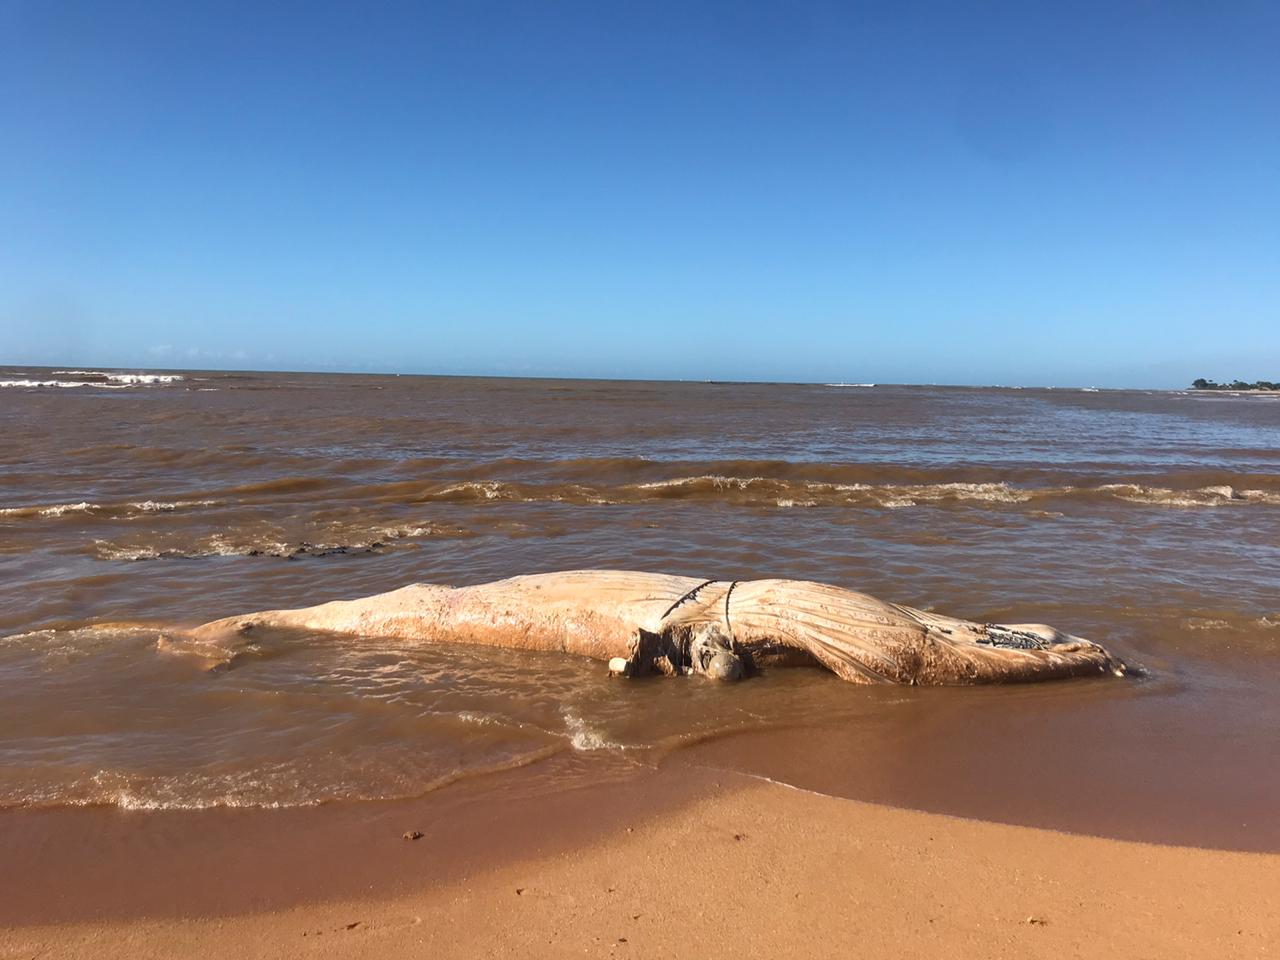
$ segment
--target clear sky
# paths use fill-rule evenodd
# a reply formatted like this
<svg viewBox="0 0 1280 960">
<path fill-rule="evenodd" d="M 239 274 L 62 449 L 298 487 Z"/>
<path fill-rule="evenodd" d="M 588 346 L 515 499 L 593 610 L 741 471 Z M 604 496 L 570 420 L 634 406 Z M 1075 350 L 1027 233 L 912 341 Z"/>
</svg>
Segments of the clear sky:
<svg viewBox="0 0 1280 960">
<path fill-rule="evenodd" d="M 760 3 L 473 2 L 404 4 L 0 1 L 0 363 L 223 367 L 634 377 L 1182 386 L 1195 376 L 1280 379 L 1280 4 L 1269 2 Z"/>
</svg>

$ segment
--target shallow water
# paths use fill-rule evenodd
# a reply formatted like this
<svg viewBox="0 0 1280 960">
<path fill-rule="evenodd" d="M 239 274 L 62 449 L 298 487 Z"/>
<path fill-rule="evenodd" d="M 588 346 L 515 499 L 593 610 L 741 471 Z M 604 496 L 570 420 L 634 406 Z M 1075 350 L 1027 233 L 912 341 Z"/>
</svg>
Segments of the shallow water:
<svg viewBox="0 0 1280 960">
<path fill-rule="evenodd" d="M 536 779 L 543 758 L 571 753 L 588 779 L 607 766 L 698 756 L 829 791 L 960 810 L 987 804 L 963 770 L 1033 786 L 1001 791 L 1048 822 L 1074 823 L 1066 795 L 1093 770 L 1108 807 L 1159 806 L 1170 830 L 1194 832 L 1216 809 L 1279 801 L 1280 718 L 1273 701 L 1280 670 L 1280 399 L 1159 392 L 505 380 L 189 372 L 156 379 L 20 369 L 0 372 L 0 679 L 0 805 L 114 803 L 126 806 L 281 805 L 416 794 L 464 776 L 521 765 Z M 420 581 L 465 584 L 514 574 L 580 567 L 640 568 L 725 580 L 774 575 L 830 581 L 904 603 L 986 621 L 1044 621 L 1104 643 L 1147 672 L 1144 680 L 1071 683 L 1012 691 L 861 689 L 814 671 L 780 671 L 730 689 L 690 682 L 611 683 L 598 664 L 551 656 L 464 650 L 409 650 L 323 637 L 281 637 L 270 654 L 221 671 L 153 649 L 158 630 L 244 611 L 361 595 Z M 894 764 L 910 756 L 938 775 L 909 777 Z M 127 620 L 138 629 L 93 628 Z"/>
</svg>

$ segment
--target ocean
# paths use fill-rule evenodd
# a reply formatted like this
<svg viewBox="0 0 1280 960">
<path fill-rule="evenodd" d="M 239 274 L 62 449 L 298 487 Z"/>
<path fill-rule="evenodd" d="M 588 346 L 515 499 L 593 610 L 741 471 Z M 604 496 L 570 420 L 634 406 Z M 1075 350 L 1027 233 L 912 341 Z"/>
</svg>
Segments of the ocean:
<svg viewBox="0 0 1280 960">
<path fill-rule="evenodd" d="M 409 797 L 488 777 L 512 790 L 560 790 L 677 763 L 720 766 L 822 792 L 1066 830 L 1254 849 L 1280 849 L 1280 398 L 1174 391 L 822 384 L 578 381 L 268 373 L 0 368 L 0 807 L 112 806 L 141 810 L 300 806 Z M 366 595 L 417 582 L 471 584 L 518 574 L 578 568 L 637 569 L 728 580 L 770 576 L 819 580 L 980 622 L 1045 622 L 1108 646 L 1134 668 L 1133 675 L 1021 687 L 924 689 L 852 686 L 818 670 L 775 670 L 732 687 L 688 679 L 613 681 L 600 663 L 549 654 L 396 645 L 364 638 L 290 635 L 261 656 L 214 669 L 155 649 L 164 631 L 242 612 Z"/>
</svg>

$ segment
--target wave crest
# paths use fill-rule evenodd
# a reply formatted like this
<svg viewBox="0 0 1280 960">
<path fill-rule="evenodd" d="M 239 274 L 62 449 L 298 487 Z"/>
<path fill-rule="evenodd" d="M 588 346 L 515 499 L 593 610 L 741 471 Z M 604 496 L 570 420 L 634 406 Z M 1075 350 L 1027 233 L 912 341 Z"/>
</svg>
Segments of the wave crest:
<svg viewBox="0 0 1280 960">
<path fill-rule="evenodd" d="M 57 378 L 72 377 L 77 379 L 37 379 L 26 377 L 0 380 L 0 387 L 31 389 L 56 388 L 80 388 L 121 389 L 170 384 L 185 380 L 183 376 L 175 374 L 121 373 L 86 370 L 54 370 L 51 376 Z"/>
</svg>

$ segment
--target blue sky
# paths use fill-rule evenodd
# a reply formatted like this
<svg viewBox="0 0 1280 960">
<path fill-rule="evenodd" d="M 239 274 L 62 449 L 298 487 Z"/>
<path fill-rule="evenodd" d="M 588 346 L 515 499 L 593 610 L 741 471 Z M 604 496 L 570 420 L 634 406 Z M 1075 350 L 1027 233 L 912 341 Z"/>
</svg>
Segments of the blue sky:
<svg viewBox="0 0 1280 960">
<path fill-rule="evenodd" d="M 686 378 L 1181 386 L 1196 375 L 1274 379 L 1280 375 L 1280 9 L 1275 3 L 701 3 L 232 4 L 0 2 L 0 362 Z"/>
</svg>

